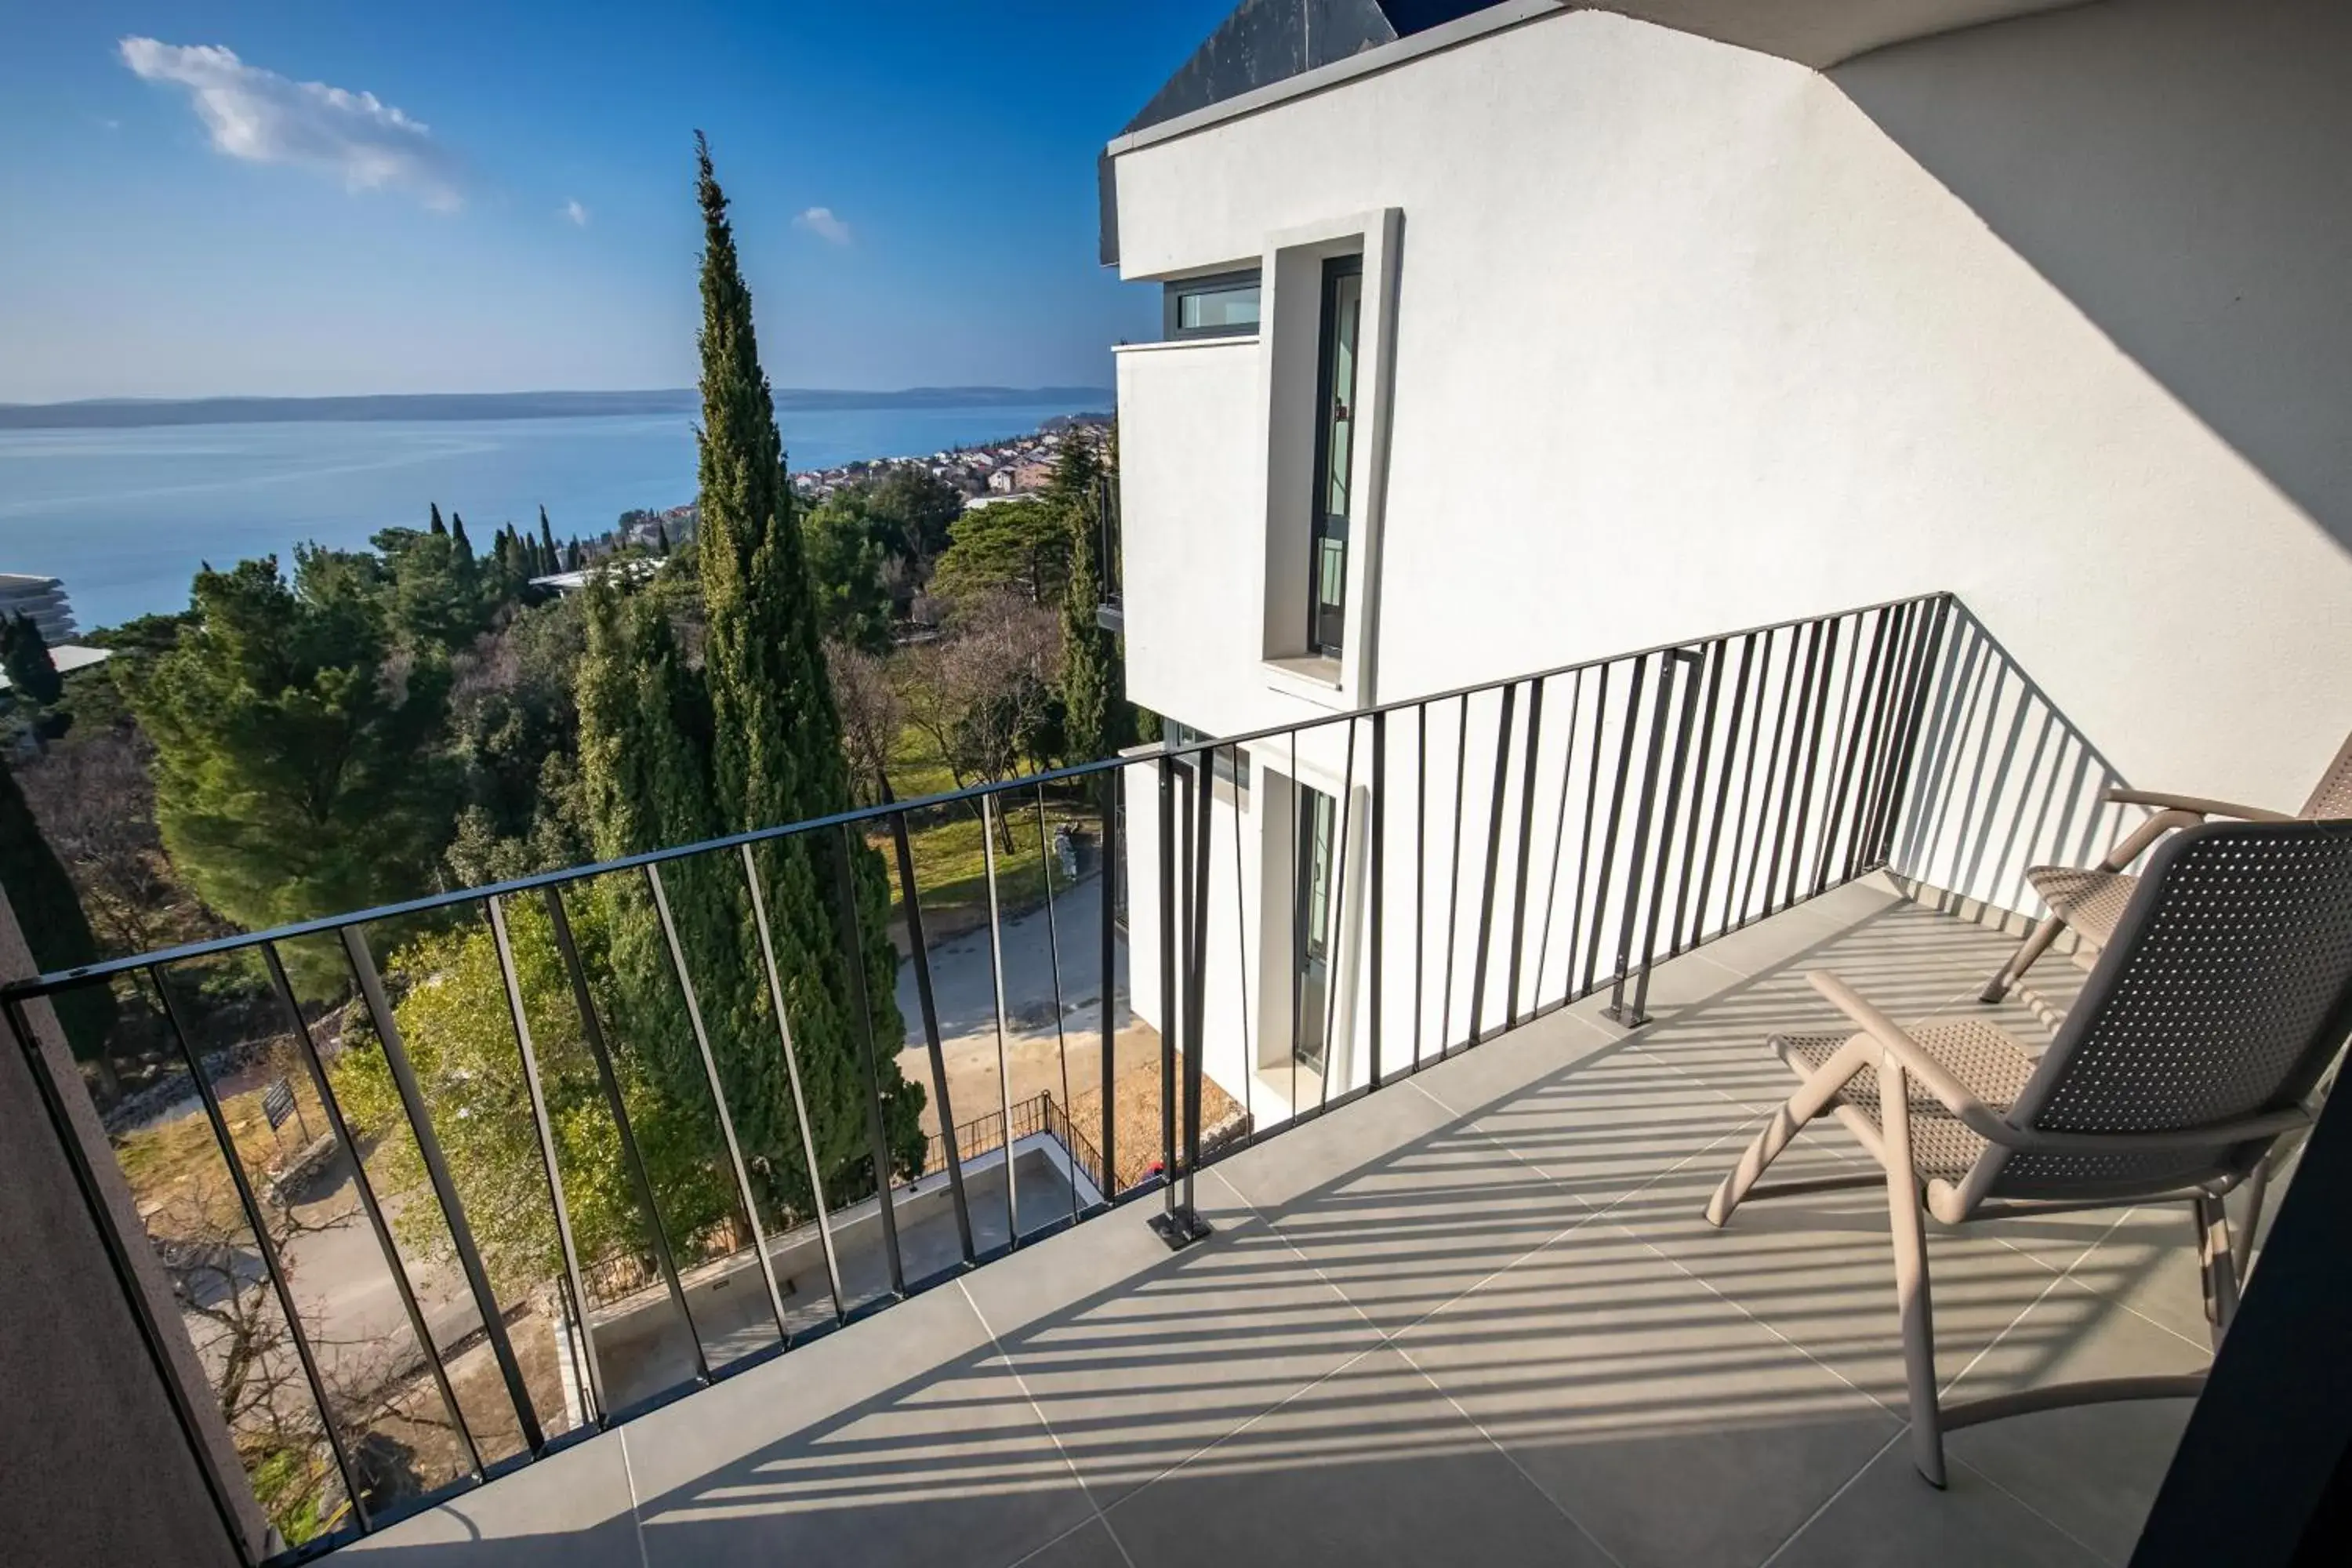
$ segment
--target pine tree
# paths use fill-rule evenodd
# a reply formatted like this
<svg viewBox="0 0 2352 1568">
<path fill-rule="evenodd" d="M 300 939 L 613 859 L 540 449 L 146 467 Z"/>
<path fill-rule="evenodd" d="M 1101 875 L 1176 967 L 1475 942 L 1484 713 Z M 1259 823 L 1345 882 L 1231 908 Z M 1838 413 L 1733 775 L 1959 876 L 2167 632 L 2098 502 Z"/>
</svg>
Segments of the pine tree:
<svg viewBox="0 0 2352 1568">
<path fill-rule="evenodd" d="M 706 141 L 697 133 L 698 194 L 705 226 L 702 296 L 698 560 L 707 619 L 704 667 L 711 700 L 714 799 L 726 828 L 740 830 L 831 815 L 852 805 L 839 720 L 820 645 L 819 625 L 768 382 L 760 364 L 751 301 Z M 836 1199 L 871 1189 L 863 1108 L 866 1019 L 851 1016 L 848 970 L 837 940 L 834 837 L 816 833 L 763 844 L 757 856 L 825 1183 Z M 873 1041 L 894 1163 L 919 1166 L 921 1092 L 894 1070 L 904 1029 L 895 1004 L 897 956 L 886 932 L 889 892 L 878 853 L 859 842 L 851 856 Z"/>
<path fill-rule="evenodd" d="M 30 616 L 21 612 L 0 623 L 0 668 L 7 675 L 11 689 L 20 700 L 43 708 L 58 703 L 62 694 L 62 680 L 43 635 Z"/>
<path fill-rule="evenodd" d="M 45 973 L 91 963 L 99 957 L 97 944 L 72 882 L 42 835 L 5 761 L 0 754 L 0 890 L 11 904 L 35 964 Z M 59 993 L 53 1005 L 75 1058 L 91 1064 L 109 1100 L 118 1088 L 108 1047 L 117 1015 L 117 998 L 110 986 L 96 984 Z"/>
</svg>

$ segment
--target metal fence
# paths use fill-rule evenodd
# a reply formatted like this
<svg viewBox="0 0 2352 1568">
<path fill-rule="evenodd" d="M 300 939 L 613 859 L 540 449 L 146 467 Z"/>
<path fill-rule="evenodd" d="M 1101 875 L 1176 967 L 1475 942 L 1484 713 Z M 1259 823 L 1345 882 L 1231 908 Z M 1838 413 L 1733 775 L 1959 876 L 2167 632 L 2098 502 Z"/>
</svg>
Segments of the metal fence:
<svg viewBox="0 0 2352 1568">
<path fill-rule="evenodd" d="M 1903 811 L 1950 598 L 1930 595 L 1640 651 L 1236 737 L 1200 741 L 947 795 L 869 808 L 39 977 L 0 990 L 0 1006 L 21 1044 L 232 1536 L 241 1478 L 215 1473 L 194 1395 L 170 1378 L 165 1324 L 140 1286 L 130 1251 L 147 1243 L 108 1227 L 91 1159 L 75 1137 L 26 1009 L 80 985 L 138 984 L 151 992 L 206 1118 L 283 1334 L 333 1475 L 317 1512 L 345 1522 L 282 1558 L 309 1556 L 1110 1208 L 1156 1197 L 1153 1223 L 1174 1246 L 1205 1234 L 1192 1200 L 1198 1168 L 1541 1015 L 1606 989 L 1621 1022 L 1642 1023 L 1654 964 L 1880 866 Z M 649 1396 L 615 1400 L 594 1331 L 572 1341 L 583 1418 L 558 1433 L 530 1390 L 477 1232 L 507 1218 L 467 1205 L 450 1157 L 443 1084 L 421 1079 L 371 939 L 438 921 L 486 921 L 561 1259 L 544 1296 L 593 1303 L 579 1249 L 532 1014 L 515 950 L 524 911 L 550 937 L 587 1065 L 568 1078 L 558 1116 L 595 1115 L 646 1226 L 648 1258 L 692 1343 L 691 1371 Z M 340 1406 L 188 1017 L 186 973 L 230 957 L 260 964 L 310 1091 L 354 1173 L 353 1186 L 432 1384 L 414 1393 L 444 1410 L 463 1450 L 453 1477 L 404 1489 L 375 1484 L 361 1415 Z M 583 948 L 571 917 L 593 887 L 638 884 L 707 1088 L 723 1177 L 756 1260 L 767 1348 L 717 1366 L 706 1353 L 645 1142 L 632 1121 L 627 1060 L 644 1042 L 615 1038 L 598 998 L 611 954 Z M 1012 1102 L 1006 932 L 998 857 L 1004 816 L 1034 810 L 1042 858 L 1048 801 L 1097 817 L 1104 869 L 1091 931 L 1066 933 L 1055 898 L 1042 907 L 1055 1038 L 1100 1106 L 1083 1131 L 1050 1095 Z M 924 1084 L 946 1128 L 924 1165 L 945 1179 L 956 1235 L 950 1266 L 909 1277 L 882 1107 L 887 1062 L 856 956 L 866 947 L 850 862 L 864 842 L 884 848 L 897 880 Z M 838 952 L 851 985 L 866 1146 L 827 1167 L 816 1145 L 761 848 L 787 840 L 830 869 Z M 994 1042 L 996 1107 L 959 1123 L 921 887 L 908 829 L 947 805 L 978 816 L 985 851 L 987 963 L 994 1016 L 955 1026 Z M 746 1154 L 671 885 L 724 874 L 748 901 L 773 1057 L 796 1111 L 789 1138 Z M 1298 1088 L 1307 928 L 1296 854 L 1244 876 L 1243 818 L 1296 846 L 1309 775 L 1337 777 L 1336 858 L 1319 929 L 1339 961 L 1317 1070 Z M 288 970 L 287 952 L 330 943 L 396 1092 L 396 1122 L 356 1136 Z M 457 1391 L 449 1324 L 432 1322 L 368 1161 L 373 1141 L 412 1139 L 425 1178 L 409 1203 L 428 1205 L 461 1277 L 466 1324 L 495 1367 Z M 1061 1139 L 1102 1197 L 1025 1226 L 1012 1162 L 985 1191 L 967 1180 L 964 1161 L 1032 1124 Z M 1127 1101 L 1158 1110 L 1156 1174 L 1121 1185 L 1118 1036 L 1148 1021 L 1157 1027 L 1157 1085 L 1131 1086 Z M 859 1199 L 786 1215 L 761 1203 L 751 1173 L 772 1158 L 795 1160 L 813 1194 L 862 1187 Z M 1236 1047 L 1243 1115 L 1203 1152 L 1203 1059 Z M 1090 1010 L 1064 996 L 1065 938 L 1093 946 L 1098 993 Z M 1293 1090 L 1280 1108 L 1251 1104 L 1261 1065 L 1287 1058 Z M 1130 1016 L 1118 989 L 1122 902 L 1138 921 Z M 787 1225 L 814 1232 L 804 1294 L 793 1287 Z M 1134 854 L 1120 845 L 1130 784 L 1139 798 Z M 1289 996 L 1267 996 L 1266 974 L 1287 972 Z"/>
</svg>

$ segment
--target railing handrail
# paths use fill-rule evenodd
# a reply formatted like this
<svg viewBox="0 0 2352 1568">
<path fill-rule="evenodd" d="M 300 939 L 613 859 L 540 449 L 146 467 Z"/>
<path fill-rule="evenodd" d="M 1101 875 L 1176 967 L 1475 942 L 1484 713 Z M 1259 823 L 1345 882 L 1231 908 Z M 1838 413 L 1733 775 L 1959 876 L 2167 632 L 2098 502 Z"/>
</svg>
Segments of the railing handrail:
<svg viewBox="0 0 2352 1568">
<path fill-rule="evenodd" d="M 1087 778 L 1139 764 L 1140 758 L 1126 754 L 905 800 L 889 800 L 830 815 L 509 879 L 173 947 L 37 975 L 0 985 L 0 1005 L 20 1004 L 81 984 L 165 965 L 341 931 L 352 927 L 420 915 L 752 845 L 940 807 L 967 805 L 984 797 Z M 1539 669 L 1247 731 L 1163 746 L 1150 754 L 1181 758 L 1523 686 L 1688 647 L 1729 640 L 1917 604 L 1955 598 L 1947 589 L 1839 609 L 1813 613 L 1737 629 L 1700 634 Z"/>
</svg>

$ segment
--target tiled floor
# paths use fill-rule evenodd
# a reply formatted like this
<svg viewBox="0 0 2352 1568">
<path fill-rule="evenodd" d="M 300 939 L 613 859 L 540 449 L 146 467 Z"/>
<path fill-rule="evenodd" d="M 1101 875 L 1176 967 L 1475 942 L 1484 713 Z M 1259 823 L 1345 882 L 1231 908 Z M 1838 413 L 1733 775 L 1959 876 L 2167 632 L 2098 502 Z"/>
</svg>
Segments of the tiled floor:
<svg viewBox="0 0 2352 1568">
<path fill-rule="evenodd" d="M 1699 1218 L 1706 1194 L 1790 1080 L 1760 1045 L 1770 1030 L 1836 1025 L 1802 974 L 1827 966 L 1902 1018 L 1967 1007 L 2006 941 L 1856 884 L 1662 969 L 1647 1028 L 1627 1036 L 1587 1005 L 1555 1015 L 1213 1166 L 1199 1187 L 1215 1237 L 1171 1257 L 1131 1210 L 1100 1218 L 395 1528 L 361 1547 L 425 1568 L 479 1563 L 629 1565 L 803 1563 L 1096 1568 L 1275 1563 L 2083 1564 L 2126 1560 L 2187 1413 L 2182 1402 L 2105 1405 L 2021 1417 L 1954 1434 L 1949 1490 L 1933 1491 L 1910 1469 L 1883 1196 L 1869 1191 L 1759 1205 L 1718 1233 Z M 2065 1377 L 2191 1370 L 2208 1358 L 2185 1215 L 2087 1214 L 1929 1235 L 1941 1381 L 1963 1397 Z M 1801 1140 L 1775 1174 L 1858 1169 L 1859 1151 L 1833 1127 Z M 2037 1041 L 2032 1016 L 2011 1005 L 2001 1020 Z"/>
</svg>

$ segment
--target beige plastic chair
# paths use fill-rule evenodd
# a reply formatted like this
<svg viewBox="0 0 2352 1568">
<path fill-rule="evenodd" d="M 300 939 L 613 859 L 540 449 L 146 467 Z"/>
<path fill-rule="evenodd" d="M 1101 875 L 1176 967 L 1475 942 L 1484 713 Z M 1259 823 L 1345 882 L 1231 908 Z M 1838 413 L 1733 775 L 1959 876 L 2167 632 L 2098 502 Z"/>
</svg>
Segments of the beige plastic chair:
<svg viewBox="0 0 2352 1568">
<path fill-rule="evenodd" d="M 2113 848 L 2098 868 L 2088 869 L 2047 866 L 2031 867 L 2026 877 L 2051 911 L 1985 986 L 1980 1000 L 1998 1003 L 2069 927 L 2093 951 L 2103 949 L 2108 942 L 2138 880 L 2124 869 L 2167 833 L 2214 817 L 2264 822 L 2352 817 L 2352 736 L 2348 736 L 2303 807 L 2294 815 L 2204 798 L 2125 788 L 2105 791 L 2105 802 L 2152 807 L 2155 813 Z"/>
<path fill-rule="evenodd" d="M 1861 1032 L 1775 1037 L 1769 1045 L 1801 1080 L 1710 1199 L 1707 1219 L 1723 1226 L 1743 1200 L 1883 1184 L 1887 1191 L 1916 1467 L 1933 1484 L 1943 1486 L 1942 1432 L 2011 1415 L 2086 1402 L 2195 1394 L 2202 1376 L 2126 1378 L 2052 1386 L 1942 1407 L 1937 1398 L 1923 1209 L 1943 1224 L 2173 1200 L 2192 1205 L 2211 1332 L 2217 1346 L 2234 1312 L 2247 1255 L 2232 1246 L 2223 1197 L 2260 1169 L 2281 1140 L 2306 1129 L 2314 1087 L 2352 1029 L 2352 820 L 2189 826 L 2159 845 L 2078 1000 L 2040 1058 L 1987 1019 L 1965 1016 L 1904 1029 L 1829 973 L 1809 977 Z M 1833 1113 L 1882 1166 L 1870 1175 L 1758 1185 L 1759 1177 L 1802 1127 Z"/>
</svg>

